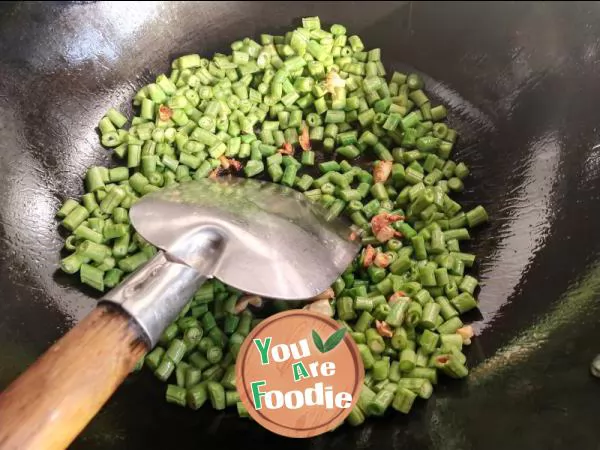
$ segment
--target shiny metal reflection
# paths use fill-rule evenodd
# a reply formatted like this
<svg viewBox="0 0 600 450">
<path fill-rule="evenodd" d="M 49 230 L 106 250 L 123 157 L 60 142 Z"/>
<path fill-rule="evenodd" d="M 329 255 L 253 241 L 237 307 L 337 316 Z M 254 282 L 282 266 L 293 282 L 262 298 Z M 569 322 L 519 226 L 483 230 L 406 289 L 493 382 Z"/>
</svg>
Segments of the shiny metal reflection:
<svg viewBox="0 0 600 450">
<path fill-rule="evenodd" d="M 307 299 L 323 291 L 343 272 L 358 252 L 359 246 L 357 242 L 350 240 L 352 229 L 337 218 L 331 220 L 323 209 L 307 201 L 300 192 L 272 183 L 230 177 L 214 180 L 206 179 L 189 182 L 146 196 L 131 208 L 131 223 L 144 238 L 166 252 L 168 257 L 194 268 L 205 277 L 215 277 L 238 289 L 267 297 L 286 299 Z M 206 233 L 221 236 L 222 244 L 213 247 L 220 255 L 207 255 L 197 250 L 196 245 Z"/>
</svg>

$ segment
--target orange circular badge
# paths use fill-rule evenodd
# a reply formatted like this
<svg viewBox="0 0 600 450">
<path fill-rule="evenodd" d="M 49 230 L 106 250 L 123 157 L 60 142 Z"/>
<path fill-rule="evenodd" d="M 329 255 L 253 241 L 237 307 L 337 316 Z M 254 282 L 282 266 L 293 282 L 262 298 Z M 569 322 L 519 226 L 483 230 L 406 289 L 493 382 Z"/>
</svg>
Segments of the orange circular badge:
<svg viewBox="0 0 600 450">
<path fill-rule="evenodd" d="M 303 310 L 292 310 L 274 315 L 263 321 L 251 331 L 241 348 L 236 363 L 236 380 L 238 392 L 251 417 L 264 427 L 275 433 L 289 437 L 312 437 L 331 430 L 341 424 L 351 411 L 357 401 L 364 378 L 364 369 L 357 347 L 346 329 L 335 321 L 323 315 Z"/>
</svg>

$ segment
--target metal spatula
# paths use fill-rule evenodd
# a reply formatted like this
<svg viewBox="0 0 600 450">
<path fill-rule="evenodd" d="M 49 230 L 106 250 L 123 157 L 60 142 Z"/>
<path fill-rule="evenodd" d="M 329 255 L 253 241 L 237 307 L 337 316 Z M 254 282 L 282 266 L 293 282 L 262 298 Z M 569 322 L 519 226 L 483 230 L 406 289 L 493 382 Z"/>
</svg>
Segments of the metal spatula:
<svg viewBox="0 0 600 450">
<path fill-rule="evenodd" d="M 139 234 L 162 251 L 139 272 L 106 296 L 104 300 L 120 304 L 137 320 L 147 333 L 152 344 L 156 343 L 163 330 L 207 278 L 214 277 L 240 290 L 266 297 L 285 299 L 307 299 L 324 291 L 345 269 L 357 253 L 359 245 L 352 237 L 352 230 L 339 219 L 328 217 L 328 212 L 318 205 L 312 204 L 300 192 L 276 184 L 231 177 L 190 182 L 147 195 L 132 207 L 130 213 L 131 222 Z"/>
<path fill-rule="evenodd" d="M 324 291 L 345 269 L 359 249 L 352 230 L 338 219 L 329 217 L 319 206 L 311 204 L 298 192 L 275 184 L 234 178 L 190 182 L 147 195 L 130 209 L 130 218 L 137 232 L 160 250 L 151 260 L 103 298 L 99 306 L 55 344 L 0 395 L 0 448 L 65 448 L 94 416 L 143 355 L 155 345 L 165 327 L 173 320 L 203 282 L 212 276 L 241 290 L 267 297 L 286 299 L 310 298 Z"/>
</svg>

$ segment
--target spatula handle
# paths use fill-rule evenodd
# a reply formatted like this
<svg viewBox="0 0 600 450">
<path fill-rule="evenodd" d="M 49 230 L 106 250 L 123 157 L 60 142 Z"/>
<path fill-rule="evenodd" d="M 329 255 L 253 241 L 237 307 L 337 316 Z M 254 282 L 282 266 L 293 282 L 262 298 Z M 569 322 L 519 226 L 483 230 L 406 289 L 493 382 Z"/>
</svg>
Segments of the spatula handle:
<svg viewBox="0 0 600 450">
<path fill-rule="evenodd" d="M 177 254 L 169 256 L 161 251 L 102 299 L 102 303 L 89 315 L 54 345 L 0 395 L 0 450 L 50 450 L 66 448 L 93 417 L 130 372 L 136 363 L 149 348 L 155 345 L 164 329 L 177 315 L 207 277 L 208 271 L 220 256 L 220 236 L 208 232 L 197 235 L 192 248 L 199 263 L 192 267 L 177 259 Z"/>
<path fill-rule="evenodd" d="M 98 307 L 56 343 L 0 395 L 0 450 L 44 449 L 49 450 L 66 448 L 90 421 L 129 373 L 147 350 L 142 330 L 128 315 L 114 305 L 104 304 Z"/>
</svg>

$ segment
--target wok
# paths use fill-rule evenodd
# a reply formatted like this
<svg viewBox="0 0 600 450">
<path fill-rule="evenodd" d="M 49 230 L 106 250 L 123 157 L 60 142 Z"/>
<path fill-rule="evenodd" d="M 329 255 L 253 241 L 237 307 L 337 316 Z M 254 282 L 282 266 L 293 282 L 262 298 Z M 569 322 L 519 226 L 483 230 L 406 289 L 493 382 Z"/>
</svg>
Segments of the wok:
<svg viewBox="0 0 600 450">
<path fill-rule="evenodd" d="M 100 147 L 95 126 L 110 105 L 128 110 L 134 91 L 168 68 L 173 58 L 190 51 L 210 55 L 238 38 L 287 30 L 303 16 L 319 15 L 324 23 L 343 23 L 370 47 L 381 47 L 386 67 L 423 73 L 432 96 L 451 107 L 451 124 L 461 132 L 456 158 L 466 161 L 473 169 L 461 201 L 467 206 L 483 203 L 493 220 L 478 232 L 470 249 L 479 256 L 477 270 L 482 282 L 479 312 L 472 315 L 478 334 L 469 352 L 470 377 L 463 381 L 441 383 L 430 401 L 421 403 L 407 418 L 394 415 L 355 429 L 346 426 L 312 440 L 284 439 L 230 413 L 219 414 L 209 409 L 194 412 L 163 403 L 164 386 L 146 372 L 131 377 L 72 446 L 87 449 L 127 449 L 190 446 L 207 448 L 261 448 L 279 446 L 307 449 L 387 448 L 446 449 L 598 448 L 597 401 L 599 383 L 588 374 L 588 363 L 599 351 L 600 239 L 600 160 L 598 98 L 600 94 L 600 5 L 596 3 L 352 3 L 301 2 L 117 3 L 4 3 L 0 8 L 0 237 L 0 389 L 12 380 L 95 304 L 94 295 L 57 270 L 62 240 L 54 215 L 62 199 L 83 193 L 82 176 L 88 165 L 111 162 L 109 153 Z"/>
</svg>

